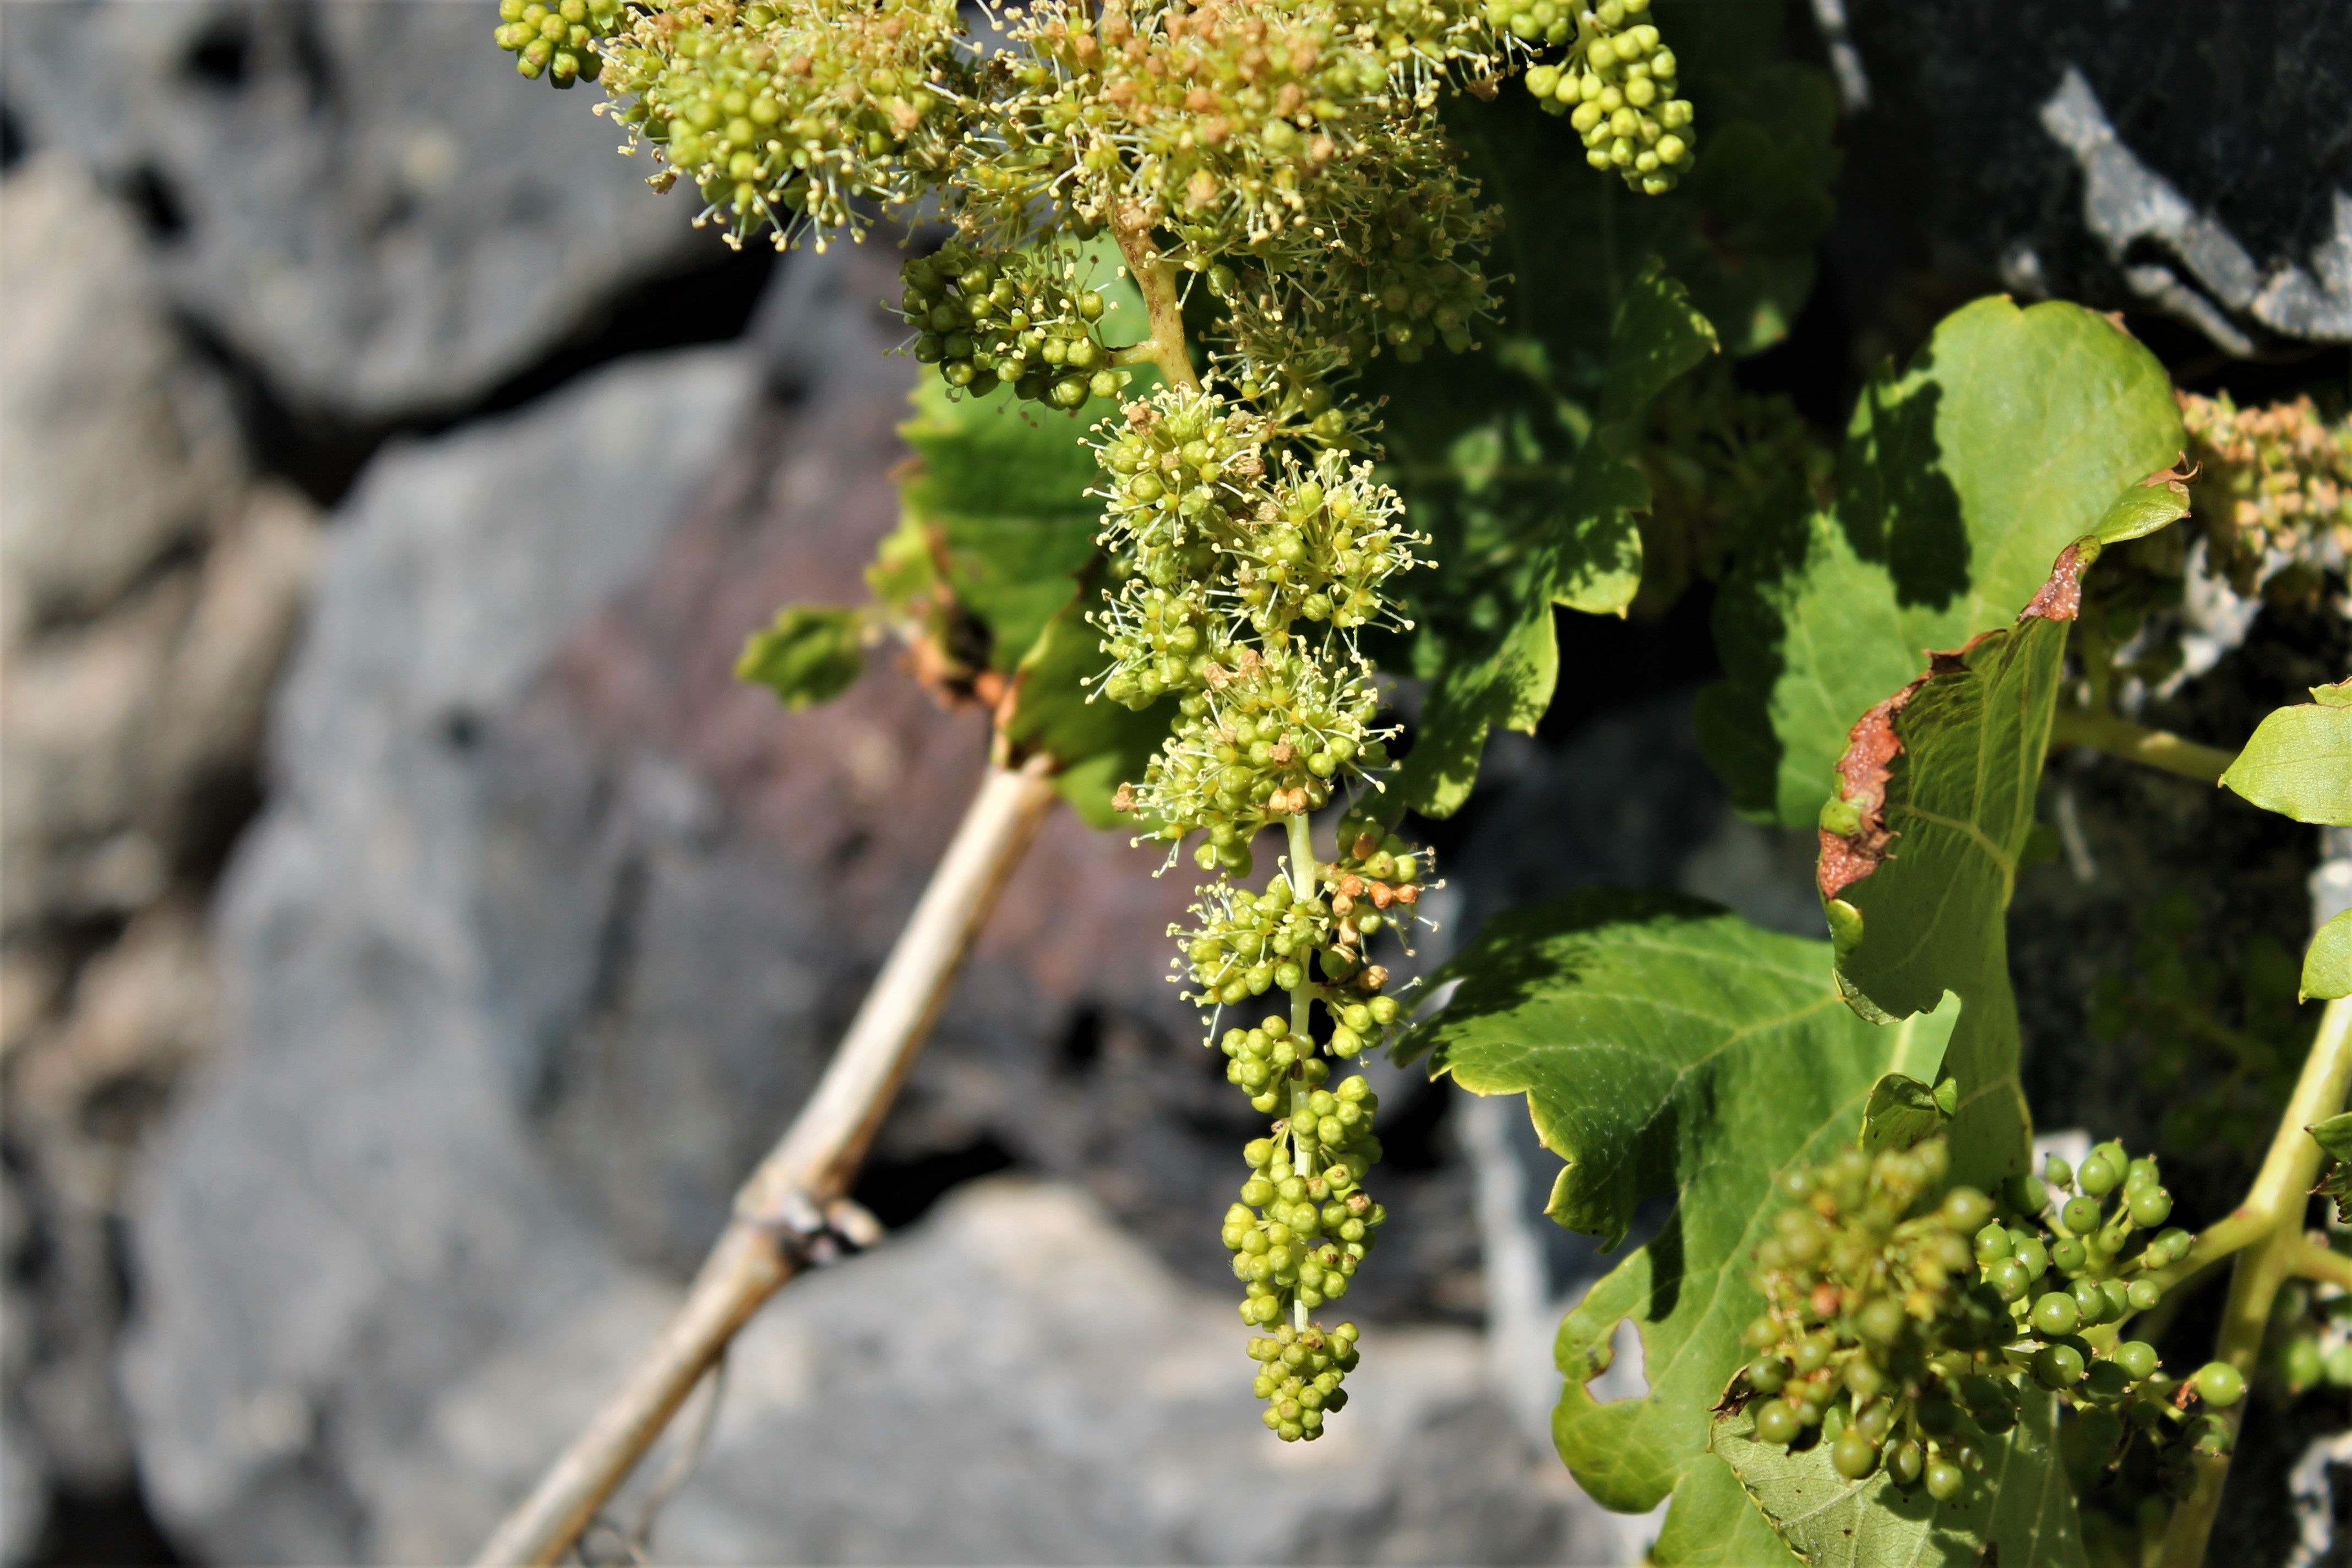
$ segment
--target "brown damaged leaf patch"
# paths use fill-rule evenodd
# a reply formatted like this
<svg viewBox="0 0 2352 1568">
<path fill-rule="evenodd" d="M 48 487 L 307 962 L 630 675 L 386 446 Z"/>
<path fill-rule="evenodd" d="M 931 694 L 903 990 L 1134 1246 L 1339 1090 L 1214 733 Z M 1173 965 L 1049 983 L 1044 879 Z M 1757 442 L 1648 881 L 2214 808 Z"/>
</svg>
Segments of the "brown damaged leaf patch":
<svg viewBox="0 0 2352 1568">
<path fill-rule="evenodd" d="M 1837 763 L 1842 799 L 1860 812 L 1861 822 L 1851 835 L 1818 829 L 1817 886 L 1823 900 L 1838 898 L 1845 889 L 1871 874 L 1883 863 L 1896 835 L 1885 821 L 1885 795 L 1894 760 L 1903 752 L 1895 721 L 1916 693 L 1931 680 L 1966 669 L 1969 657 L 1983 641 L 2002 632 L 1981 632 L 1958 650 L 1927 652 L 1928 670 L 1864 713 L 1849 732 L 1849 744 Z M 2059 555 L 2049 577 L 2017 618 L 2017 626 L 2035 618 L 2068 623 L 2080 615 L 2082 574 L 2098 552 L 2082 548 L 2087 541 L 2068 545 Z M 2143 484 L 2179 483 L 2179 476 L 2168 470 L 2146 479 Z"/>
<path fill-rule="evenodd" d="M 2081 576 L 2086 563 L 2079 542 L 2068 545 L 2060 554 L 2048 579 L 2017 618 L 2020 624 L 2033 617 L 2061 622 L 2074 621 L 2079 614 L 2082 595 Z"/>
<path fill-rule="evenodd" d="M 1845 888 L 1871 874 L 1883 862 L 1895 835 L 1885 826 L 1884 813 L 1885 793 L 1893 761 L 1902 751 L 1894 719 L 1935 673 L 1931 653 L 1931 669 L 1864 713 L 1849 731 L 1849 745 L 1837 763 L 1842 798 L 1859 811 L 1862 819 L 1853 834 L 1842 835 L 1820 828 L 1817 885 L 1823 900 L 1838 898 Z"/>
</svg>

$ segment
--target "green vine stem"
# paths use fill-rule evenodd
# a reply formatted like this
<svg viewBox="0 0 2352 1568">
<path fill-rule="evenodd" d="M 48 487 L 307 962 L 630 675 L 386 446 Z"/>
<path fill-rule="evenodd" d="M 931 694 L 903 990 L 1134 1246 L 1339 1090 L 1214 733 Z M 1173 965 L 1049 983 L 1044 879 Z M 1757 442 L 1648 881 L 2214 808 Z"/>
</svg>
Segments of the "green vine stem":
<svg viewBox="0 0 2352 1568">
<path fill-rule="evenodd" d="M 2053 716 L 2049 746 L 2082 746 L 2207 784 L 2216 784 L 2234 759 L 2234 753 L 2191 742 L 2164 731 L 2142 726 L 2105 711 L 2061 707 Z"/>
<path fill-rule="evenodd" d="M 2311 1192 L 2324 1155 L 2305 1129 L 2343 1109 L 2352 1079 L 2352 997 L 2329 1002 L 2290 1102 L 2246 1199 L 2231 1215 L 2206 1231 L 2173 1271 L 2184 1276 L 2232 1250 L 2236 1256 L 2215 1357 L 2252 1377 L 2277 1292 L 2289 1275 L 2315 1268 L 2303 1227 Z M 2201 1565 L 2231 1463 L 2227 1455 L 2197 1458 L 2195 1489 L 2177 1510 L 2166 1534 L 2158 1568 L 2197 1568 Z M 2244 1408 L 2242 1402 L 2223 1414 L 2234 1436 Z"/>
</svg>

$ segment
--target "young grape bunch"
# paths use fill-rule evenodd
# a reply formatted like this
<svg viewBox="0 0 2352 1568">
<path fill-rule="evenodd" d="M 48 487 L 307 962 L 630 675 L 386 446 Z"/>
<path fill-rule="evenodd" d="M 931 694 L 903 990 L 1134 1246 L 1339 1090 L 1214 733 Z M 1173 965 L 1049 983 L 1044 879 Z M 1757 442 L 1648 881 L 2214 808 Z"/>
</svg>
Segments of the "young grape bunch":
<svg viewBox="0 0 2352 1568">
<path fill-rule="evenodd" d="M 1379 405 L 1352 390 L 1373 359 L 1469 350 L 1500 308 L 1486 255 L 1501 226 L 1436 109 L 1441 90 L 1490 86 L 1552 47 L 1565 54 L 1529 80 L 1578 130 L 1591 164 L 1659 195 L 1689 166 L 1693 143 L 1674 58 L 1641 0 L 1036 0 L 992 10 L 984 40 L 954 0 L 501 0 L 497 37 L 526 78 L 599 81 L 628 145 L 657 159 L 656 189 L 685 185 L 728 241 L 857 238 L 883 214 L 934 216 L 952 236 L 901 271 L 907 347 L 961 401 L 1010 390 L 1027 419 L 1116 406 L 1093 426 L 1105 597 L 1090 616 L 1106 658 L 1087 699 L 1167 715 L 1165 741 L 1114 798 L 1146 839 L 1208 872 L 1175 962 L 1241 1089 L 1269 1123 L 1226 1226 L 1269 1427 L 1290 1441 L 1318 1436 L 1357 1354 L 1354 1326 L 1318 1327 L 1313 1312 L 1346 1294 L 1387 1215 L 1364 1184 L 1381 1152 L 1367 1079 L 1331 1073 L 1376 1046 L 1402 1017 L 1390 961 L 1419 920 L 1432 860 L 1397 831 L 1402 808 L 1382 799 L 1394 736 L 1363 634 L 1409 629 L 1396 580 L 1427 563 L 1396 492 L 1377 477 Z M 1147 318 L 1107 334 L 1112 296 L 1133 287 Z M 1281 836 L 1278 874 L 1255 882 L 1255 844 L 1268 828 Z M 1217 1031 L 1225 1009 L 1271 1004 L 1259 1024 Z M 1339 815 L 1327 856 L 1311 821 Z"/>
<path fill-rule="evenodd" d="M 2188 1233 L 2161 1227 L 2172 1205 L 2153 1159 L 2129 1159 L 2119 1144 L 2101 1144 L 2077 1171 L 2061 1163 L 2004 1184 L 2000 1203 L 1972 1186 L 1947 1184 L 1948 1148 L 1938 1138 L 1871 1155 L 1851 1146 L 1820 1165 L 1799 1164 L 1780 1174 L 1772 1235 L 1757 1248 L 1755 1282 L 1768 1307 L 1744 1334 L 1752 1357 L 1738 1382 L 1759 1441 L 1790 1446 L 1818 1428 L 1837 1474 L 1858 1481 L 1885 1468 L 1899 1487 L 1923 1486 L 1938 1502 L 1961 1499 L 1985 1468 L 1991 1445 L 2016 1425 L 2028 1386 L 2053 1394 L 2076 1415 L 2081 1444 L 2095 1456 L 2111 1456 L 2135 1436 L 2178 1451 L 2210 1436 L 2184 1413 L 2191 1396 L 2216 1407 L 2235 1400 L 2228 1369 L 2200 1371 L 2187 1385 L 2164 1375 L 2153 1346 L 2124 1336 L 2124 1324 L 2163 1300 L 2156 1274 L 2186 1254 Z"/>
<path fill-rule="evenodd" d="M 1197 863 L 1220 874 L 1192 908 L 1193 925 L 1172 928 L 1192 1000 L 1214 1014 L 1280 992 L 1289 1007 L 1215 1037 L 1228 1060 L 1227 1077 L 1273 1124 L 1244 1151 L 1252 1171 L 1223 1227 L 1252 1326 L 1287 1329 L 1284 1355 L 1323 1335 L 1310 1314 L 1346 1293 L 1387 1215 L 1363 1186 L 1381 1147 L 1371 1130 L 1379 1102 L 1361 1076 L 1331 1082 L 1331 1062 L 1356 1057 L 1400 1016 L 1374 943 L 1408 927 L 1423 894 L 1428 858 L 1366 816 L 1343 819 L 1335 858 L 1315 857 L 1307 817 L 1350 784 L 1370 784 L 1387 759 L 1376 694 L 1353 634 L 1390 614 L 1384 584 L 1416 563 L 1392 493 L 1339 452 L 1268 459 L 1265 423 L 1214 394 L 1165 389 L 1097 428 L 1108 545 L 1120 553 L 1127 575 L 1095 618 L 1112 662 L 1097 694 L 1137 709 L 1174 698 L 1174 729 L 1139 781 L 1122 786 L 1117 801 L 1171 850 L 1197 836 Z M 1262 1372 L 1271 1428 L 1287 1440 L 1313 1439 L 1353 1353 L 1353 1331 L 1307 1382 Z M 1261 889 L 1247 886 L 1257 833 L 1272 825 L 1285 831 L 1286 864 Z"/>
<path fill-rule="evenodd" d="M 1564 63 L 1534 66 L 1526 73 L 1526 86 L 1549 113 L 1566 113 L 1586 146 L 1588 162 L 1596 169 L 1616 171 L 1633 189 L 1660 195 L 1675 185 L 1696 159 L 1695 107 L 1678 95 L 1678 60 L 1648 16 L 1650 0 L 1605 0 L 1591 8 L 1555 6 L 1554 0 L 1539 0 L 1521 10 L 1518 0 L 1490 0 L 1489 16 L 1509 10 L 1508 26 L 1520 37 L 1539 36 L 1546 44 L 1568 41 L 1573 14 L 1573 38 Z"/>
<path fill-rule="evenodd" d="M 1112 366 L 1112 353 L 1099 333 L 1108 305 L 1102 291 L 1081 286 L 1079 260 L 1047 248 L 998 254 L 952 240 L 932 255 L 910 260 L 902 270 L 901 315 L 918 331 L 911 353 L 922 363 L 936 364 L 951 393 L 982 397 L 1001 384 L 1011 384 L 1020 398 L 1075 411 L 1092 398 L 1114 399 L 1129 384 L 1131 373 Z"/>
</svg>

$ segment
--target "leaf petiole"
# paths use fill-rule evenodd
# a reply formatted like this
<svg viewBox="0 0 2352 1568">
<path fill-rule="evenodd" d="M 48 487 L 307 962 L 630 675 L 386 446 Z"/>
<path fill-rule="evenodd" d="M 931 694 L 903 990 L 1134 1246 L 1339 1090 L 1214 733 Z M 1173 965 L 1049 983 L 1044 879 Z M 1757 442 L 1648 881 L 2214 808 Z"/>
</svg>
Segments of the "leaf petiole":
<svg viewBox="0 0 2352 1568">
<path fill-rule="evenodd" d="M 2198 743 L 2164 731 L 2137 724 L 2110 713 L 2061 706 L 2053 712 L 2049 744 L 2053 751 L 2063 746 L 2080 746 L 2208 784 L 2217 784 L 2234 758 L 2234 753 Z"/>
</svg>

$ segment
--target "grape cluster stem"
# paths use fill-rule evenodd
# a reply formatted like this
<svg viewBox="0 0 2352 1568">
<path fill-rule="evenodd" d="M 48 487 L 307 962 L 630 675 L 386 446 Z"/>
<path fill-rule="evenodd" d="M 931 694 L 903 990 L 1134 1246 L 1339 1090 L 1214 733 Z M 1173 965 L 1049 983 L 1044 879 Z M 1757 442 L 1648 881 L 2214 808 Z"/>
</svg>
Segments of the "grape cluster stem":
<svg viewBox="0 0 2352 1568">
<path fill-rule="evenodd" d="M 1146 363 L 1155 366 L 1171 384 L 1195 393 L 1201 386 L 1186 342 L 1174 265 L 1156 249 L 1148 222 L 1130 213 L 1112 212 L 1107 226 L 1145 303 L 1150 336 L 1113 355 L 1114 365 Z"/>
<path fill-rule="evenodd" d="M 2352 997 L 2329 1002 L 2277 1132 L 2244 1202 L 2233 1213 L 2202 1233 L 2189 1251 L 2168 1271 L 2168 1287 L 2232 1254 L 2236 1255 L 2215 1356 L 2252 1378 L 2277 1292 L 2290 1276 L 2313 1268 L 2303 1223 L 2324 1155 L 2305 1128 L 2344 1110 L 2352 1082 Z M 2231 1458 L 2227 1453 L 2195 1459 L 2196 1485 L 2167 1529 L 2158 1568 L 2200 1568 L 2227 1479 Z M 2223 1413 L 2234 1434 L 2244 1410 L 2243 1403 Z M 2340 1276 L 2332 1265 L 2327 1277 Z"/>
<path fill-rule="evenodd" d="M 878 1239 L 878 1227 L 847 1203 L 847 1188 L 943 1004 L 967 951 L 1057 795 L 1051 783 L 1049 759 L 1042 755 L 1017 771 L 992 765 L 932 879 L 816 1089 L 778 1143 L 738 1192 L 731 1219 L 704 1262 L 685 1300 L 619 1386 L 480 1550 L 476 1565 L 551 1564 L 561 1562 L 760 1305 L 816 1259 L 801 1241 L 813 1224 Z"/>
<path fill-rule="evenodd" d="M 1295 898 L 1302 901 L 1315 897 L 1315 867 L 1309 817 L 1303 812 L 1286 817 L 1287 868 Z M 1289 1109 L 1292 1130 L 1294 1170 L 1312 1172 L 1316 1167 L 1313 1139 L 1301 1129 L 1307 1124 L 1310 1086 L 1302 1076 L 1293 1076 Z M 1293 1036 L 1302 1041 L 1311 1039 L 1313 980 L 1306 979 L 1291 990 L 1290 1022 Z M 1309 1311 L 1303 1300 L 1293 1300 L 1294 1328 L 1303 1333 L 1309 1325 Z M 1304 1075 L 1304 1061 L 1294 1067 L 1294 1074 Z"/>
</svg>

